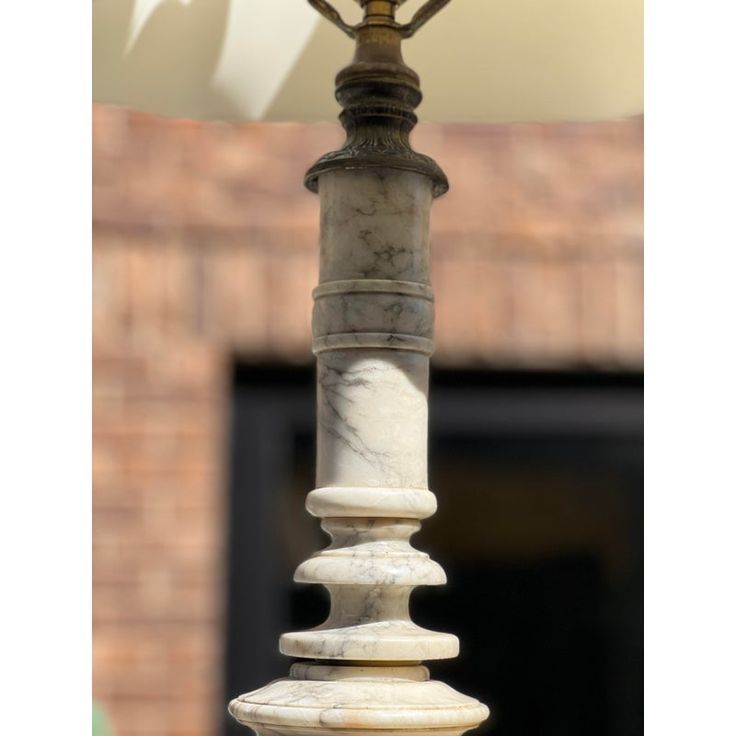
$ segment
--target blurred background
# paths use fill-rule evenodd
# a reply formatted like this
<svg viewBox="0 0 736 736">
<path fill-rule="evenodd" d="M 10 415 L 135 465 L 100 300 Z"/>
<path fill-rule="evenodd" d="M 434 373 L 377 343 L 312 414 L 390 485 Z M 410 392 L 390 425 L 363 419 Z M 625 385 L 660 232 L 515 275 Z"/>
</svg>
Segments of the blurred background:
<svg viewBox="0 0 736 736">
<path fill-rule="evenodd" d="M 94 375 L 94 696 L 115 736 L 229 736 L 247 731 L 228 721 L 226 701 L 287 672 L 289 660 L 276 652 L 280 632 L 321 623 L 327 607 L 322 590 L 289 582 L 295 565 L 327 541 L 302 505 L 314 479 L 314 376 L 310 347 L 311 290 L 317 282 L 318 200 L 302 187 L 302 173 L 321 153 L 340 146 L 343 136 L 337 125 L 276 123 L 229 124 L 168 119 L 99 104 L 94 107 Z M 634 736 L 643 732 L 642 580 L 642 117 L 608 122 L 565 124 L 420 124 L 413 137 L 415 148 L 434 157 L 448 174 L 452 190 L 433 205 L 431 238 L 437 318 L 430 405 L 430 483 L 440 507 L 413 541 L 447 569 L 448 586 L 414 592 L 412 613 L 419 624 L 460 635 L 460 658 L 429 665 L 434 675 L 491 705 L 494 716 L 481 730 L 502 736 Z"/>
</svg>

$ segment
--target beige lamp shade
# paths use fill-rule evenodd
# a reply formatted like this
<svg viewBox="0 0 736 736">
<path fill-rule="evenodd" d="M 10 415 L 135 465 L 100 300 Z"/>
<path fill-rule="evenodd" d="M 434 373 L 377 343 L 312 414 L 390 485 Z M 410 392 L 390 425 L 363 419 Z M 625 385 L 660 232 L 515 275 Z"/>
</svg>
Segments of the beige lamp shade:
<svg viewBox="0 0 736 736">
<path fill-rule="evenodd" d="M 333 96 L 333 76 L 351 60 L 354 43 L 312 9 L 305 0 L 93 0 L 93 90 L 94 100 L 170 116 L 231 121 L 334 121 L 340 110 Z M 418 113 L 423 120 L 495 122 L 610 119 L 640 114 L 643 109 L 643 0 L 454 0 L 404 44 L 404 59 L 421 76 L 424 99 Z M 357 22 L 362 12 L 354 0 L 333 0 L 333 4 L 349 22 Z M 399 20 L 407 21 L 423 0 L 410 0 L 399 10 Z"/>
</svg>

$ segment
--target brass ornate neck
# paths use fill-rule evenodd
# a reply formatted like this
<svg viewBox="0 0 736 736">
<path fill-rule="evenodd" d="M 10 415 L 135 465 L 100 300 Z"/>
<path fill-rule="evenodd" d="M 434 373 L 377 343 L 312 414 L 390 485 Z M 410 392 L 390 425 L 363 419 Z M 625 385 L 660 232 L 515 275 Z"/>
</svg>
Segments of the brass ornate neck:
<svg viewBox="0 0 736 736">
<path fill-rule="evenodd" d="M 403 62 L 400 43 L 450 0 L 431 0 L 417 12 L 409 24 L 401 25 L 395 19 L 395 9 L 404 0 L 359 0 L 365 11 L 363 22 L 355 26 L 347 25 L 333 8 L 320 0 L 308 0 L 327 18 L 357 41 L 353 62 L 337 74 L 336 81 L 336 97 L 343 110 L 339 118 L 348 135 L 343 147 L 320 158 L 308 171 L 305 178 L 306 187 L 316 193 L 320 174 L 337 169 L 390 168 L 411 171 L 428 176 L 432 180 L 434 197 L 445 193 L 449 187 L 445 174 L 431 158 L 413 151 L 408 136 L 418 121 L 414 111 L 422 99 L 418 75 Z"/>
</svg>

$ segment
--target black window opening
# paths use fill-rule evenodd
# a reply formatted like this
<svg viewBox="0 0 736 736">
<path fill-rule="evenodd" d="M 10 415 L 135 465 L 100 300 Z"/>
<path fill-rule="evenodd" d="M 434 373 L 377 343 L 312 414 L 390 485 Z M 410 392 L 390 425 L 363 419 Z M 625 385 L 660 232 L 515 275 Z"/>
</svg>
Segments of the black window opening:
<svg viewBox="0 0 736 736">
<path fill-rule="evenodd" d="M 459 659 L 427 663 L 433 676 L 489 704 L 494 715 L 478 732 L 507 736 L 636 736 L 643 733 L 643 382 L 641 374 L 508 373 L 433 369 L 430 396 L 430 487 L 438 497 L 439 513 L 427 520 L 412 542 L 442 564 L 448 575 L 448 586 L 414 590 L 411 615 L 422 626 L 459 635 L 462 646 Z M 290 580 L 297 564 L 328 542 L 317 521 L 306 514 L 303 499 L 314 483 L 314 373 L 312 369 L 238 366 L 234 373 L 231 437 L 230 530 L 224 701 L 287 674 L 290 660 L 277 652 L 280 633 L 318 625 L 327 615 L 327 595 L 321 586 L 296 585 Z M 222 733 L 241 734 L 243 728 L 225 718 Z"/>
</svg>

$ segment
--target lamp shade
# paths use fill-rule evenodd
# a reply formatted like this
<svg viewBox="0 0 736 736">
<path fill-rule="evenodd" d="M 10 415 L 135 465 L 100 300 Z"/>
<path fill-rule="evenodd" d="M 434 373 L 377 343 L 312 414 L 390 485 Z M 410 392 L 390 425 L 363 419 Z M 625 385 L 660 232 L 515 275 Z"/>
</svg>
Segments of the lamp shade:
<svg viewBox="0 0 736 736">
<path fill-rule="evenodd" d="M 351 61 L 354 44 L 302 0 L 95 0 L 93 6 L 93 93 L 96 100 L 169 116 L 230 121 L 334 121 L 339 112 L 331 81 L 337 71 Z M 608 119 L 640 114 L 643 106 L 643 0 L 454 0 L 404 45 L 404 59 L 420 75 L 425 98 L 419 111 L 422 120 L 487 122 Z M 347 21 L 357 21 L 362 13 L 354 0 L 332 0 Z M 399 20 L 408 19 L 422 0 L 410 0 L 399 11 Z"/>
</svg>

